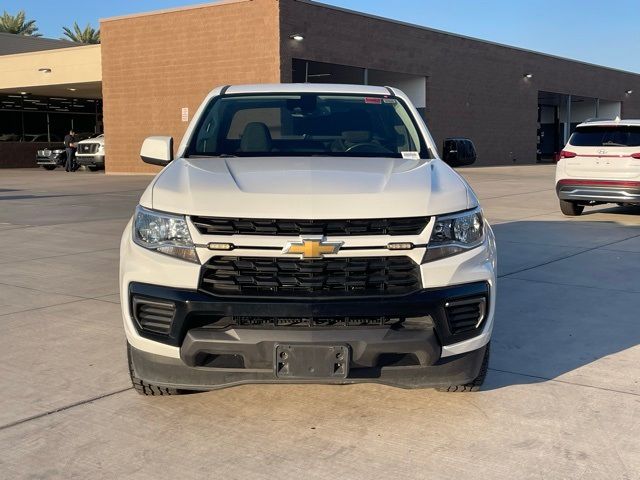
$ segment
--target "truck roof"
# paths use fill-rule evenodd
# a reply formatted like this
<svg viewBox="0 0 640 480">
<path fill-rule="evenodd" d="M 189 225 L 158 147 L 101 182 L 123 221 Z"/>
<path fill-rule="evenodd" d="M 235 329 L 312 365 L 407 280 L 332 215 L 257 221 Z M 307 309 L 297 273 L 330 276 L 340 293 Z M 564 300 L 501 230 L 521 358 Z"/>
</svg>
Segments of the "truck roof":
<svg viewBox="0 0 640 480">
<path fill-rule="evenodd" d="M 284 83 L 278 84 L 233 85 L 228 87 L 225 93 L 229 94 L 262 93 L 325 93 L 385 95 L 391 94 L 386 87 L 361 85 L 338 84 Z"/>
</svg>

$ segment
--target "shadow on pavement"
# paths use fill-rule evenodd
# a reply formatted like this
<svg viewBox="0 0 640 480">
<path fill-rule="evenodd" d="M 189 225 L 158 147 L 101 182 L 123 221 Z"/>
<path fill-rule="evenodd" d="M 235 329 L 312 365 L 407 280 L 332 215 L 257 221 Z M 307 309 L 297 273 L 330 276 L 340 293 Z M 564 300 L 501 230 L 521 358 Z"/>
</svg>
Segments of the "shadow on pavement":
<svg viewBox="0 0 640 480">
<path fill-rule="evenodd" d="M 637 366 L 637 356 L 621 354 L 603 362 L 605 358 L 640 345 L 640 241 L 640 226 L 627 226 L 611 221 L 593 222 L 573 219 L 564 221 L 518 221 L 493 226 L 498 242 L 500 268 L 498 297 L 489 374 L 484 391 L 514 384 L 540 382 L 556 378 L 579 369 L 580 382 L 610 385 L 630 391 L 638 391 L 637 379 L 632 378 Z M 625 207 L 606 210 L 618 214 L 637 214 L 640 210 Z M 491 375 L 491 371 L 516 373 L 521 375 Z"/>
<path fill-rule="evenodd" d="M 585 216 L 604 213 L 607 214 L 630 215 L 635 215 L 639 216 L 639 224 L 640 222 L 640 206 L 632 206 L 627 205 L 623 206 L 613 206 L 602 208 L 598 210 L 594 210 L 588 207 L 584 211 L 581 216 Z"/>
</svg>

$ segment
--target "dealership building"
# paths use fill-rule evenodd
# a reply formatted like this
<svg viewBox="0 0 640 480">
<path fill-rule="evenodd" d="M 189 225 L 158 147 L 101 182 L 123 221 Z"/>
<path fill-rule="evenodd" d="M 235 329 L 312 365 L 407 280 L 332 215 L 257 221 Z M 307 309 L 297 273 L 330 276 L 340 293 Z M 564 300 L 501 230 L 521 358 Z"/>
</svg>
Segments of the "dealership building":
<svg viewBox="0 0 640 480">
<path fill-rule="evenodd" d="M 286 82 L 345 83 L 396 86 L 405 91 L 417 106 L 440 146 L 446 137 L 471 137 L 478 151 L 477 165 L 523 164 L 552 161 L 578 123 L 592 117 L 640 118 L 640 75 L 489 42 L 338 8 L 307 0 L 230 0 L 100 20 L 102 44 L 81 46 L 65 41 L 0 34 L 0 167 L 35 166 L 35 150 L 50 142 L 56 142 L 72 127 L 78 132 L 105 132 L 106 172 L 117 174 L 157 172 L 157 168 L 140 162 L 139 151 L 143 139 L 150 135 L 170 135 L 179 140 L 204 96 L 217 85 Z"/>
</svg>

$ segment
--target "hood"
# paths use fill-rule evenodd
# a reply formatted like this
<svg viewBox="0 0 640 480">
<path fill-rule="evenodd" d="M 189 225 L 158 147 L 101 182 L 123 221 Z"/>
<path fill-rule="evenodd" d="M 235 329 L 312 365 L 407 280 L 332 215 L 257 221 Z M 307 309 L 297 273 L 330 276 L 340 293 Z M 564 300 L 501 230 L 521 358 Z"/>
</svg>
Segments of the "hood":
<svg viewBox="0 0 640 480">
<path fill-rule="evenodd" d="M 440 160 L 416 160 L 397 158 L 291 157 L 235 157 L 231 158 L 198 158 L 178 159 L 170 164 L 157 178 L 152 188 L 151 208 L 163 211 L 192 215 L 229 217 L 264 218 L 336 219 L 351 218 L 387 218 L 431 215 L 463 210 L 470 207 L 466 184 L 456 173 Z"/>
</svg>

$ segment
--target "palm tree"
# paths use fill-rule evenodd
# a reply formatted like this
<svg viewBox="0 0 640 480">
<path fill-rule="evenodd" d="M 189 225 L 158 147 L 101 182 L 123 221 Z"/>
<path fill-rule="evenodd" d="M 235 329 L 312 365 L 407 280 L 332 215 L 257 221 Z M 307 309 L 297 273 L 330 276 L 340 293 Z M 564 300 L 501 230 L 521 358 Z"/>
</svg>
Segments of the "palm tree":
<svg viewBox="0 0 640 480">
<path fill-rule="evenodd" d="M 73 30 L 67 27 L 63 27 L 64 36 L 65 36 L 70 40 L 77 43 L 90 44 L 96 44 L 100 43 L 100 30 L 93 29 L 89 23 L 82 31 L 76 21 L 75 23 L 74 21 Z"/>
<path fill-rule="evenodd" d="M 37 37 L 42 36 L 39 32 L 37 34 L 38 28 L 35 20 L 26 20 L 26 15 L 24 10 L 20 10 L 16 15 L 12 15 L 5 11 L 1 17 L 0 15 L 0 32 Z"/>
</svg>

